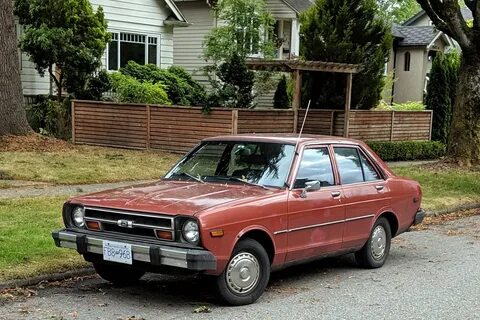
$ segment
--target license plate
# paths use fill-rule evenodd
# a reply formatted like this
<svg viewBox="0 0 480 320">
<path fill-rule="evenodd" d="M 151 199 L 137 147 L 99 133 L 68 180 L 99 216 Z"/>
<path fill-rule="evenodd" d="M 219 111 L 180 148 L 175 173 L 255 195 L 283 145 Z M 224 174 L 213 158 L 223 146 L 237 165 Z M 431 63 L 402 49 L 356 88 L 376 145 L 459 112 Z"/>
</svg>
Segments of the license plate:
<svg viewBox="0 0 480 320">
<path fill-rule="evenodd" d="M 103 259 L 106 261 L 116 262 L 119 263 L 132 265 L 132 252 L 131 245 L 129 244 L 122 243 L 105 240 L 103 242 Z"/>
</svg>

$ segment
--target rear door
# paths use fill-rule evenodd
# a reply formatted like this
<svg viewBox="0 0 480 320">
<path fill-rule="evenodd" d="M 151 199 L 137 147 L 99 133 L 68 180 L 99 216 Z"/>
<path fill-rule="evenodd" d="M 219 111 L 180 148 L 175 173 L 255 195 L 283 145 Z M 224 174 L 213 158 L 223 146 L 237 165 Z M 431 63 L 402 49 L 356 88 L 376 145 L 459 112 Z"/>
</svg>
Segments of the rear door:
<svg viewBox="0 0 480 320">
<path fill-rule="evenodd" d="M 388 207 L 390 202 L 390 190 L 380 174 L 361 148 L 354 146 L 334 146 L 334 151 L 336 164 L 338 171 L 344 197 L 345 211 L 345 222 L 342 249 L 361 247 L 368 238 L 377 213 Z"/>
<path fill-rule="evenodd" d="M 287 261 L 295 261 L 317 256 L 341 249 L 344 219 L 345 214 L 342 200 L 341 187 L 336 183 L 330 150 L 327 146 L 315 146 L 304 149 L 297 173 L 293 190 L 289 193 L 288 210 L 288 246 Z M 320 181 L 320 190 L 304 193 L 305 184 L 310 181 Z"/>
</svg>

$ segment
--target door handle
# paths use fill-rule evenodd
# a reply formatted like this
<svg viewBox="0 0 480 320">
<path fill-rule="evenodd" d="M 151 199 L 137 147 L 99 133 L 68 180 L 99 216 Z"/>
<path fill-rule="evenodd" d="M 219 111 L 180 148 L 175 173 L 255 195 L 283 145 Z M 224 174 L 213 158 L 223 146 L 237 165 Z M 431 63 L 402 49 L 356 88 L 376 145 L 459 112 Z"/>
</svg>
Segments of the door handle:
<svg viewBox="0 0 480 320">
<path fill-rule="evenodd" d="M 378 185 L 374 188 L 376 188 L 376 190 L 380 191 L 384 190 L 385 186 L 384 188 L 384 185 Z"/>
<path fill-rule="evenodd" d="M 341 193 L 340 191 L 335 191 L 331 193 L 332 197 L 335 198 L 340 197 Z"/>
</svg>

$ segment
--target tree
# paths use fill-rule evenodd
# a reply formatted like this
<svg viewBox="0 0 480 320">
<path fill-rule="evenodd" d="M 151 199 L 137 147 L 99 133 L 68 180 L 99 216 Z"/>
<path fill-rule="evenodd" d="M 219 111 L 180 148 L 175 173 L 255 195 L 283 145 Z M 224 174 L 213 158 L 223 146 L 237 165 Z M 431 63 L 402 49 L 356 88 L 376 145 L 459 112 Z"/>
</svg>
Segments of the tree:
<svg viewBox="0 0 480 320">
<path fill-rule="evenodd" d="M 285 75 L 284 74 L 278 84 L 277 89 L 274 95 L 274 107 L 280 109 L 287 109 L 290 107 L 290 103 L 288 94 L 287 89 L 287 79 Z"/>
<path fill-rule="evenodd" d="M 60 101 L 64 87 L 70 93 L 83 90 L 89 78 L 101 65 L 101 58 L 110 39 L 102 8 L 94 12 L 89 0 L 15 0 L 15 14 L 19 17 L 20 23 L 27 28 L 21 42 L 21 49 L 29 55 L 37 70 L 43 76 L 47 71 L 56 86 L 58 98 Z"/>
<path fill-rule="evenodd" d="M 445 54 L 439 53 L 434 59 L 430 73 L 430 79 L 427 90 L 426 104 L 428 109 L 433 110 L 432 140 L 441 142 L 446 144 L 450 128 L 452 116 L 453 104 L 455 100 L 455 96 L 456 84 L 458 76 L 459 62 L 459 56 L 457 52 Z"/>
<path fill-rule="evenodd" d="M 12 1 L 1 1 L 0 8 L 0 87 L 0 135 L 13 134 L 21 135 L 31 132 L 26 117 L 24 106 L 22 87 L 20 74 L 19 57 L 18 52 Z"/>
<path fill-rule="evenodd" d="M 368 109 L 374 107 L 380 99 L 384 81 L 384 68 L 392 43 L 390 27 L 383 17 L 378 14 L 378 8 L 375 0 L 318 0 L 302 17 L 301 52 L 306 60 L 325 61 L 360 64 L 362 65 L 361 73 L 354 76 L 352 98 L 352 108 L 361 109 Z M 342 108 L 344 104 L 345 76 L 320 73 L 312 73 L 305 76 L 304 95 L 304 101 L 312 100 L 312 106 L 334 108 Z"/>
<path fill-rule="evenodd" d="M 377 0 L 381 14 L 385 15 L 386 19 L 392 22 L 397 23 L 403 23 L 421 10 L 420 6 L 416 0 Z"/>
<path fill-rule="evenodd" d="M 472 11 L 474 18 L 470 28 L 462 16 L 460 4 L 457 0 L 417 0 L 426 12 L 436 27 L 457 41 L 462 50 L 462 57 L 453 112 L 452 124 L 448 141 L 447 152 L 449 157 L 461 165 L 469 166 L 480 164 L 480 1 L 476 0 L 464 1 L 468 8 Z"/>
</svg>

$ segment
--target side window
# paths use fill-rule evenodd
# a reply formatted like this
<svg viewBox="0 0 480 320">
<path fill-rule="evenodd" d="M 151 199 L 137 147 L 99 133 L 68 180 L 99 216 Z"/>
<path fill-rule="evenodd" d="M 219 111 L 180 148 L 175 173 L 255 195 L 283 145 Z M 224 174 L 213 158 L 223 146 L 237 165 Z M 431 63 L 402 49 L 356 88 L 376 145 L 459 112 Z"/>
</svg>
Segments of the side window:
<svg viewBox="0 0 480 320">
<path fill-rule="evenodd" d="M 359 152 L 364 174 L 365 181 L 371 181 L 380 180 L 381 178 L 375 169 L 362 152 Z"/>
<path fill-rule="evenodd" d="M 357 150 L 356 148 L 342 147 L 336 147 L 334 149 L 340 177 L 342 184 L 349 184 L 361 182 L 364 182 L 363 172 L 362 167 Z"/>
<path fill-rule="evenodd" d="M 294 188 L 304 188 L 306 182 L 317 180 L 321 182 L 321 186 L 331 186 L 335 184 L 332 166 L 328 150 L 325 146 L 321 148 L 317 148 L 307 149 L 304 151 L 297 176 Z"/>
</svg>

